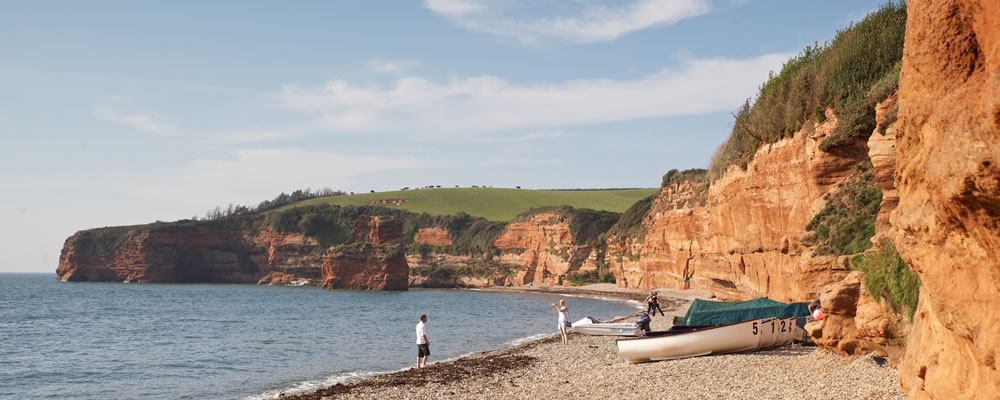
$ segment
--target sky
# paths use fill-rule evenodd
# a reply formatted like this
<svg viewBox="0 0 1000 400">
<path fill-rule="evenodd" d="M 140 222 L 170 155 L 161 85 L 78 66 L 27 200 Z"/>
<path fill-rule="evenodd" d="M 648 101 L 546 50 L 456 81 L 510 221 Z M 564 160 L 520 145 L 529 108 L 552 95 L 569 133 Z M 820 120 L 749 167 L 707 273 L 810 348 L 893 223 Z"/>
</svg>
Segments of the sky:
<svg viewBox="0 0 1000 400">
<path fill-rule="evenodd" d="M 569 0 L 541 2 L 523 0 L 219 1 L 0 1 L 0 272 L 55 272 L 64 239 L 81 229 L 191 218 L 228 203 L 253 205 L 297 188 L 386 191 L 427 185 L 544 188 L 656 187 L 669 169 L 706 168 L 715 149 L 729 136 L 733 113 L 784 61 L 810 44 L 825 42 L 884 1 L 672 0 Z"/>
</svg>

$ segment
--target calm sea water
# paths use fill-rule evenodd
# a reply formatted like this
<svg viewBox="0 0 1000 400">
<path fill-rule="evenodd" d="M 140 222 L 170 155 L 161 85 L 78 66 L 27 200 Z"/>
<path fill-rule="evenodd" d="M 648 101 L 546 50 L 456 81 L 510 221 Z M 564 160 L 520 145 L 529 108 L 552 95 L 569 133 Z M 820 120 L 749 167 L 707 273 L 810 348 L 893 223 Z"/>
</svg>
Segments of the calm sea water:
<svg viewBox="0 0 1000 400">
<path fill-rule="evenodd" d="M 50 274 L 0 274 L 0 398 L 110 399 L 266 398 L 283 391 L 306 390 L 414 365 L 416 356 L 414 327 L 420 314 L 427 314 L 433 362 L 483 350 L 498 348 L 556 332 L 556 319 L 549 306 L 561 297 L 462 290 L 415 290 L 403 292 L 325 291 L 317 288 L 198 284 L 60 283 Z M 634 313 L 634 303 L 567 297 L 571 320 L 588 315 L 601 319 Z"/>
</svg>

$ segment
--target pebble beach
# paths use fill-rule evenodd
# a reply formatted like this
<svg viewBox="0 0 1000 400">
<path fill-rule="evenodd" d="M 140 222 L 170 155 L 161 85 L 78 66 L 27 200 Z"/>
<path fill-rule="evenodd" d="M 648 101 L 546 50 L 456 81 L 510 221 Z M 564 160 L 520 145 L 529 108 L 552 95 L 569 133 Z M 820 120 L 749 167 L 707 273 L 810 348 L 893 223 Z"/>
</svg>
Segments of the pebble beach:
<svg viewBox="0 0 1000 400">
<path fill-rule="evenodd" d="M 618 355 L 614 337 L 583 335 L 570 332 L 568 345 L 564 346 L 555 332 L 550 337 L 508 348 L 484 352 L 449 361 L 433 363 L 423 370 L 412 369 L 380 375 L 311 392 L 281 396 L 282 399 L 311 400 L 332 399 L 568 399 L 617 397 L 626 396 L 637 399 L 902 399 L 896 369 L 879 365 L 870 357 L 842 357 L 816 348 L 797 344 L 771 350 L 745 354 L 719 355 L 630 365 Z M 583 288 L 530 288 L 498 289 L 566 294 L 572 319 L 581 318 L 585 312 L 573 309 L 572 296 L 592 296 L 642 301 L 646 292 L 618 289 L 610 285 L 591 285 Z M 663 289 L 658 291 L 665 315 L 653 317 L 652 330 L 665 330 L 670 327 L 674 316 L 683 315 L 694 298 L 705 297 L 705 293 Z M 437 344 L 446 341 L 447 337 L 436 337 Z"/>
</svg>

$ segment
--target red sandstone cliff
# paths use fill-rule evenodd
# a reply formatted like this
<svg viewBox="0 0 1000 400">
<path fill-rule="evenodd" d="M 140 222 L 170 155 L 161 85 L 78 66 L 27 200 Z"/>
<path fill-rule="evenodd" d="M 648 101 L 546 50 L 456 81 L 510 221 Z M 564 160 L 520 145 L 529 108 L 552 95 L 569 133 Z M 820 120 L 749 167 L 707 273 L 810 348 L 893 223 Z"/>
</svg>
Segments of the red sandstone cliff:
<svg viewBox="0 0 1000 400">
<path fill-rule="evenodd" d="M 360 216 L 355 220 L 351 236 L 349 243 L 366 242 L 378 245 L 387 244 L 400 241 L 403 229 L 402 223 L 394 219 L 375 216 Z"/>
<path fill-rule="evenodd" d="M 909 327 L 903 320 L 887 303 L 874 301 L 862 286 L 863 273 L 855 271 L 846 276 L 842 281 L 832 283 L 820 289 L 819 296 L 827 317 L 820 321 L 813 321 L 805 327 L 815 343 L 820 347 L 843 355 L 862 354 L 873 352 L 891 356 L 894 363 L 901 357 L 901 340 L 908 335 Z M 896 209 L 899 199 L 894 183 L 896 159 L 895 138 L 899 125 L 891 115 L 898 106 L 898 97 L 894 95 L 876 106 L 876 127 L 868 141 L 869 153 L 874 169 L 875 180 L 884 194 L 876 221 L 875 235 L 871 239 L 874 246 L 865 253 L 876 253 L 883 246 L 891 227 L 888 216 Z"/>
<path fill-rule="evenodd" d="M 828 111 L 826 123 L 801 129 L 791 137 L 760 148 L 745 170 L 733 165 L 710 185 L 704 205 L 689 200 L 703 190 L 702 183 L 683 182 L 664 187 L 644 221 L 645 234 L 638 238 L 610 238 L 608 245 L 609 259 L 620 286 L 647 289 L 659 287 L 709 289 L 721 299 L 737 300 L 763 296 L 782 301 L 800 301 L 813 298 L 825 285 L 842 280 L 848 272 L 845 259 L 833 257 L 815 257 L 803 240 L 807 235 L 805 226 L 825 204 L 824 196 L 837 189 L 837 184 L 853 173 L 855 166 L 866 158 L 867 147 L 861 141 L 832 154 L 818 150 L 818 145 L 838 123 L 835 115 Z"/>
<path fill-rule="evenodd" d="M 444 246 L 451 245 L 452 241 L 449 233 L 446 229 L 438 227 L 430 227 L 419 229 L 414 238 L 414 241 L 418 243 L 434 246 Z"/>
<path fill-rule="evenodd" d="M 408 290 L 409 267 L 400 240 L 402 236 L 402 224 L 399 220 L 376 217 L 360 216 L 355 222 L 351 241 L 347 244 L 335 247 L 327 252 L 323 257 L 322 272 L 323 288 L 328 289 Z"/>
<path fill-rule="evenodd" d="M 521 267 L 512 280 L 514 285 L 540 284 L 545 285 L 562 285 L 570 274 L 591 271 L 596 269 L 593 261 L 588 262 L 593 252 L 592 246 L 578 244 L 571 232 L 566 217 L 553 213 L 540 213 L 532 216 L 529 220 L 510 223 L 503 234 L 492 243 L 502 252 L 498 257 L 501 262 Z"/>
<path fill-rule="evenodd" d="M 153 228 L 140 228 L 120 227 L 118 232 L 103 234 L 92 231 L 79 232 L 68 238 L 63 248 L 57 272 L 58 280 L 67 281 L 189 282 L 223 282 L 240 283 L 255 282 L 268 268 L 268 255 L 249 240 L 242 231 L 222 228 L 211 225 L 197 225 L 165 230 Z"/>
<path fill-rule="evenodd" d="M 896 187 L 899 192 L 899 205 L 891 217 L 891 235 L 900 253 L 922 280 L 920 299 L 905 359 L 899 370 L 904 392 L 912 398 L 971 398 L 992 399 L 1000 397 L 1000 314 L 995 309 L 1000 299 L 1000 2 L 989 0 L 910 0 L 899 94 L 900 98 Z"/>
</svg>

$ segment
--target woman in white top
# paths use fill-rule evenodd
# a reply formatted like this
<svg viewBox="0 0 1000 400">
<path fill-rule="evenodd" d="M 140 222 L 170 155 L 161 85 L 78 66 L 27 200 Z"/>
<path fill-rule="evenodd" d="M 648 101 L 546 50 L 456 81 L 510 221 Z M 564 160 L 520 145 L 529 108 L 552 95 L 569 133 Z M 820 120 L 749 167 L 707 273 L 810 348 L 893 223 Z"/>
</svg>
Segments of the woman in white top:
<svg viewBox="0 0 1000 400">
<path fill-rule="evenodd" d="M 563 344 L 568 345 L 567 330 L 570 326 L 570 323 L 568 317 L 568 308 L 566 305 L 565 300 L 560 300 L 558 309 L 555 304 L 552 304 L 552 309 L 553 313 L 558 315 L 558 325 L 559 331 L 561 335 Z"/>
</svg>

